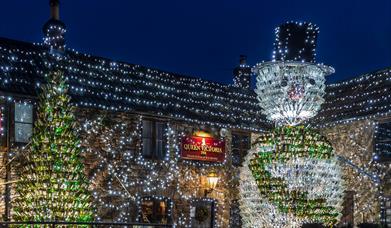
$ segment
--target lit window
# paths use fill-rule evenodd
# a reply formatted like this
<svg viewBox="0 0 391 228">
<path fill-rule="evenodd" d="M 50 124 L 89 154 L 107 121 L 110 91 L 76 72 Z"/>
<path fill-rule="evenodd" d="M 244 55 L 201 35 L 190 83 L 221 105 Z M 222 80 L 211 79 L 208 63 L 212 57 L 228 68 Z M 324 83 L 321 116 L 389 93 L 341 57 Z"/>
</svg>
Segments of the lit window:
<svg viewBox="0 0 391 228">
<path fill-rule="evenodd" d="M 15 103 L 15 117 L 14 115 L 15 121 L 15 142 L 28 143 L 32 135 L 33 121 L 33 105 L 31 104 L 19 103 Z"/>
<path fill-rule="evenodd" d="M 142 153 L 145 158 L 156 159 L 164 159 L 165 155 L 166 155 L 164 135 L 166 126 L 165 127 L 165 123 L 149 120 L 143 120 L 142 141 Z"/>
</svg>

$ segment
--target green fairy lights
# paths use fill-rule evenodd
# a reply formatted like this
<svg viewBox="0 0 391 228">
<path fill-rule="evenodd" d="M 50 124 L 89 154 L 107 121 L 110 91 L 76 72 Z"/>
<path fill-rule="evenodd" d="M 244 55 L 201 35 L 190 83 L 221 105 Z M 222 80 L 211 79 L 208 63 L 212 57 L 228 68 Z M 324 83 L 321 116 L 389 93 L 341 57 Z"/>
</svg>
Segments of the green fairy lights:
<svg viewBox="0 0 391 228">
<path fill-rule="evenodd" d="M 288 127 L 275 128 L 272 132 L 265 134 L 258 139 L 257 143 L 259 151 L 253 155 L 249 163 L 249 167 L 255 179 L 257 185 L 262 196 L 274 205 L 282 213 L 291 214 L 301 220 L 309 222 L 316 222 L 331 225 L 337 223 L 340 216 L 340 203 L 343 195 L 342 189 L 338 181 L 339 173 L 332 153 L 333 149 L 326 139 L 314 131 L 301 126 L 297 127 Z M 324 178 L 328 178 L 328 184 L 320 180 Z M 317 188 L 324 183 L 329 187 Z"/>
<path fill-rule="evenodd" d="M 304 224 L 311 223 L 320 223 L 330 226 L 337 224 L 341 217 L 344 188 L 341 168 L 333 154 L 333 148 L 327 140 L 315 131 L 300 125 L 310 118 L 315 116 L 324 100 L 325 76 L 335 71 L 332 67 L 316 64 L 314 55 L 318 30 L 317 26 L 311 23 L 293 22 L 288 22 L 276 28 L 276 40 L 273 61 L 257 64 L 254 71 L 257 75 L 257 87 L 256 91 L 264 114 L 278 126 L 267 133 L 263 133 L 256 141 L 252 148 L 246 156 L 240 176 L 240 205 L 243 227 L 287 227 L 300 227 Z M 304 44 L 300 50 L 296 49 L 299 43 Z M 286 46 L 281 49 L 281 42 Z M 311 45 L 307 44 L 310 39 Z"/>
<path fill-rule="evenodd" d="M 327 142 L 326 138 L 319 134 L 315 131 L 309 128 L 305 128 L 304 126 L 287 126 L 283 127 L 279 127 L 274 129 L 270 132 L 264 134 L 259 137 L 255 143 L 265 145 L 269 150 L 261 154 L 263 156 L 274 157 L 282 161 L 288 160 L 292 158 L 306 157 L 319 158 L 323 158 L 327 159 L 333 156 L 333 149 L 331 145 Z"/>
<path fill-rule="evenodd" d="M 42 92 L 39 97 L 39 102 L 37 118 L 34 128 L 34 132 L 25 160 L 24 165 L 19 173 L 20 179 L 16 187 L 17 196 L 15 200 L 14 215 L 14 220 L 19 221 L 64 221 L 81 222 L 92 221 L 92 211 L 88 189 L 88 181 L 84 174 L 84 167 L 80 157 L 81 150 L 77 136 L 75 132 L 76 126 L 75 127 L 74 107 L 70 106 L 70 98 L 67 94 L 67 86 L 65 81 L 61 72 L 52 72 L 47 76 L 48 83 L 43 88 Z"/>
<path fill-rule="evenodd" d="M 334 225 L 340 220 L 344 191 L 344 187 L 341 181 L 342 175 L 341 169 L 333 153 L 333 149 L 328 141 L 314 130 L 301 126 L 285 126 L 276 128 L 271 131 L 260 136 L 246 157 L 240 176 L 241 181 L 239 189 L 241 195 L 240 204 L 241 213 L 244 227 L 299 227 L 305 223 L 321 223 L 325 225 Z"/>
</svg>

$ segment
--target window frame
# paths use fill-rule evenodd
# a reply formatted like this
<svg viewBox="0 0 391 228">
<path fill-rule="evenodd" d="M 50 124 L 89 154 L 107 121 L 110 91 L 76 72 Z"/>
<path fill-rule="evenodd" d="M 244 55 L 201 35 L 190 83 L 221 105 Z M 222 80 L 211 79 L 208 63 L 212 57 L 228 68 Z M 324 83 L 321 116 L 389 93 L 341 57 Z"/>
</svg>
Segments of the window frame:
<svg viewBox="0 0 391 228">
<path fill-rule="evenodd" d="M 4 149 L 8 147 L 7 137 L 8 139 L 9 131 L 9 108 L 10 108 L 8 104 L 5 102 L 0 102 L 0 144 L 0 149 L 1 151 L 6 150 Z"/>
<path fill-rule="evenodd" d="M 162 119 L 144 118 L 146 119 L 142 119 L 142 124 L 143 126 L 141 134 L 141 154 L 144 159 L 153 160 L 165 160 L 169 151 L 166 151 L 167 140 L 164 136 L 167 128 L 167 121 L 161 120 Z M 151 134 L 150 132 L 151 137 L 145 137 L 144 134 L 144 121 L 149 121 L 151 124 Z M 151 140 L 151 142 L 150 146 L 151 150 L 148 154 L 144 152 L 144 139 L 146 138 Z M 158 126 L 160 123 L 162 127 L 161 138 L 162 139 L 159 139 L 158 132 Z M 158 147 L 159 144 L 158 141 L 161 141 L 161 151 L 162 151 L 161 155 L 159 154 Z"/>
<path fill-rule="evenodd" d="M 142 146 L 141 151 L 142 157 L 148 159 L 152 159 L 153 155 L 154 147 L 154 124 L 152 120 L 147 119 L 143 119 L 142 122 L 141 142 L 141 146 Z M 143 140 L 147 139 L 150 140 L 150 146 L 149 144 L 150 150 L 148 153 L 149 154 L 145 153 L 146 148 L 144 145 L 145 141 Z M 150 122 L 150 132 L 147 134 L 151 136 L 146 137 L 146 130 L 144 125 L 146 121 Z"/>
<path fill-rule="evenodd" d="M 232 161 L 233 166 L 238 167 L 242 165 L 244 157 L 245 157 L 249 149 L 251 149 L 251 132 L 239 131 L 232 131 L 231 136 L 231 146 L 232 156 L 235 156 L 235 153 L 233 152 L 237 151 L 237 155 L 239 156 L 239 163 L 234 162 L 233 158 Z M 234 146 L 234 136 L 239 137 L 240 142 L 238 147 Z M 248 138 L 248 143 L 244 143 L 243 138 L 246 137 Z"/>
<path fill-rule="evenodd" d="M 389 138 L 384 139 L 380 139 L 381 135 L 379 131 L 379 127 L 385 125 L 386 125 L 387 130 L 391 131 L 391 120 L 386 120 L 388 121 L 382 121 L 377 123 L 377 127 L 374 133 L 373 138 L 373 151 L 376 155 L 377 157 L 377 161 L 380 163 L 386 163 L 391 161 L 391 155 L 382 153 L 381 148 L 382 150 L 381 145 L 387 144 L 391 144 L 391 138 L 391 134 L 386 136 L 390 136 Z"/>
<path fill-rule="evenodd" d="M 172 216 L 172 206 L 173 204 L 171 199 L 167 197 L 158 197 L 148 196 L 144 196 L 140 198 L 139 211 L 140 222 L 145 222 L 146 224 L 151 223 L 167 224 L 171 224 L 173 219 Z M 152 215 L 153 221 L 144 221 L 143 214 L 143 203 L 147 201 L 151 201 L 152 203 Z M 158 215 L 159 205 L 163 201 L 166 205 L 166 212 L 165 216 L 167 220 L 166 223 L 161 223 L 162 217 L 159 223 L 158 219 Z"/>
<path fill-rule="evenodd" d="M 190 205 L 189 212 L 190 224 L 193 225 L 195 217 L 192 214 L 192 210 L 194 210 L 194 214 L 198 205 L 202 205 L 208 207 L 208 208 L 210 212 L 210 221 L 207 221 L 210 225 L 211 228 L 216 227 L 217 221 L 217 217 L 216 210 L 215 210 L 218 206 L 218 201 L 217 199 L 207 198 L 203 197 L 205 198 L 194 198 L 190 200 L 189 207 Z"/>
<path fill-rule="evenodd" d="M 11 112 L 12 120 L 12 126 L 13 132 L 10 132 L 12 136 L 13 140 L 14 143 L 18 145 L 25 145 L 29 143 L 33 135 L 35 116 L 35 107 L 33 103 L 29 103 L 21 101 L 17 101 L 19 102 L 14 102 L 12 106 L 12 114 Z M 27 122 L 17 121 L 16 118 L 16 106 L 17 104 L 21 104 L 30 105 L 31 107 L 31 122 Z M 31 127 L 31 134 L 29 140 L 25 142 L 19 141 L 17 141 L 17 135 L 16 137 L 17 132 L 16 127 L 17 124 L 28 125 L 32 126 Z"/>
<path fill-rule="evenodd" d="M 390 226 L 391 224 L 391 196 L 387 197 L 385 197 L 384 208 L 384 216 L 386 227 L 387 225 Z"/>
</svg>

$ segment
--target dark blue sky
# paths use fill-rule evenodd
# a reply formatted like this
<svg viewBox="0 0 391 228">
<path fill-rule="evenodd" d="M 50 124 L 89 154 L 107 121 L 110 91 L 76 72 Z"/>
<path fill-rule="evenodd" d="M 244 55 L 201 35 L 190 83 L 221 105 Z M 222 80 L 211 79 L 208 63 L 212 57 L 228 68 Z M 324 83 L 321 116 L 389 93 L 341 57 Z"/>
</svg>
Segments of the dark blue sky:
<svg viewBox="0 0 391 228">
<path fill-rule="evenodd" d="M 336 67 L 336 74 L 328 79 L 334 81 L 350 78 L 364 73 L 391 66 L 391 0 L 328 0 L 319 1 L 309 0 L 305 1 L 217 0 L 143 0 L 139 1 L 119 0 L 62 0 L 61 19 L 67 26 L 67 46 L 83 52 L 129 62 L 226 83 L 232 83 L 232 69 L 237 65 L 239 54 L 246 54 L 251 65 L 263 60 L 270 60 L 274 35 L 274 27 L 288 20 L 310 21 L 320 26 L 317 54 L 317 61 Z M 39 43 L 42 39 L 41 27 L 49 16 L 48 0 L 22 0 L 20 1 L 2 1 L 0 9 L 0 36 Z"/>
</svg>

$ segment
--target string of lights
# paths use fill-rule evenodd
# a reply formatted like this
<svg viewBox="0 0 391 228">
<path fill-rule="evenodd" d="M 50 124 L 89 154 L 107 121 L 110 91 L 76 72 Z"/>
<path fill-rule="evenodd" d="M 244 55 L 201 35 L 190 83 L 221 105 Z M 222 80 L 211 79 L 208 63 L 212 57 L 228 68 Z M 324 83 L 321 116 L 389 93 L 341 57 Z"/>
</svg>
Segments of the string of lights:
<svg viewBox="0 0 391 228">
<path fill-rule="evenodd" d="M 85 149 L 86 159 L 90 164 L 88 168 L 90 174 L 94 199 L 98 208 L 95 214 L 97 221 L 102 221 L 109 210 L 115 221 L 124 222 L 132 220 L 132 205 L 141 208 L 142 201 L 146 197 L 160 198 L 169 195 L 173 196 L 169 201 L 173 203 L 175 199 L 191 205 L 194 200 L 200 199 L 200 190 L 198 186 L 201 178 L 206 176 L 215 167 L 220 167 L 219 176 L 224 179 L 226 166 L 222 165 L 218 166 L 200 162 L 179 160 L 180 156 L 180 139 L 186 134 L 181 131 L 177 132 L 171 123 L 167 123 L 165 135 L 167 142 L 165 157 L 160 160 L 151 160 L 143 157 L 141 148 L 142 126 L 143 116 L 136 116 L 129 121 L 113 124 L 109 120 L 113 118 L 100 115 L 93 120 L 86 118 L 79 131 L 82 136 L 82 144 Z M 213 194 L 215 201 L 215 222 L 217 227 L 222 227 L 229 222 L 224 220 L 222 215 L 228 211 L 223 202 L 228 200 L 226 193 L 217 191 Z M 191 214 L 181 211 L 173 222 L 177 225 L 185 227 L 191 227 Z M 230 183 L 221 183 L 219 189 L 229 189 Z M 140 216 L 140 210 L 135 212 Z M 139 222 L 141 217 L 136 218 Z"/>
<path fill-rule="evenodd" d="M 212 169 L 218 167 L 222 172 L 218 174 L 225 179 L 219 188 L 228 188 L 233 183 L 226 181 L 230 171 L 225 168 L 230 165 L 229 154 L 224 162 L 215 164 L 180 160 L 179 138 L 186 134 L 170 122 L 165 129 L 167 144 L 165 156 L 160 162 L 143 158 L 141 149 L 142 127 L 143 113 L 165 117 L 199 125 L 231 129 L 239 129 L 258 132 L 270 127 L 272 118 L 265 119 L 255 93 L 250 90 L 244 90 L 237 86 L 215 83 L 131 64 L 124 63 L 80 53 L 70 49 L 65 49 L 65 25 L 51 22 L 44 29 L 44 44 L 31 44 L 3 39 L 0 46 L 0 89 L 4 92 L 35 95 L 44 83 L 43 76 L 48 69 L 56 68 L 64 71 L 70 86 L 70 93 L 74 104 L 80 108 L 97 109 L 112 112 L 129 112 L 138 113 L 130 125 L 116 122 L 105 127 L 103 118 L 84 120 L 80 132 L 87 136 L 83 142 L 87 154 L 95 157 L 96 163 L 92 163 L 93 197 L 104 211 L 96 211 L 96 218 L 102 221 L 101 214 L 108 210 L 114 210 L 117 214 L 116 221 L 130 221 L 132 207 L 136 205 L 138 216 L 143 199 L 167 200 L 168 190 L 174 189 L 173 198 L 179 195 L 179 199 L 189 204 L 198 200 L 199 196 L 198 189 L 190 189 Z M 290 65 L 306 65 L 305 69 L 300 72 L 289 71 L 295 83 L 283 87 L 292 104 L 289 109 L 279 108 L 287 113 L 294 113 L 282 117 L 294 116 L 289 122 L 295 124 L 315 115 L 320 107 L 320 112 L 310 123 L 317 128 L 334 127 L 389 116 L 391 108 L 389 90 L 391 79 L 391 68 L 369 74 L 344 82 L 323 86 L 324 79 L 317 76 L 331 72 L 329 67 L 315 64 L 315 52 L 318 29 L 315 24 L 287 22 L 288 26 L 277 29 L 273 61 L 277 67 L 277 61 L 288 61 Z M 367 148 L 358 144 L 352 137 L 345 140 L 361 152 L 355 153 L 350 149 L 348 154 L 343 154 L 348 185 L 356 189 L 360 200 L 355 207 L 355 214 L 367 213 L 365 220 L 376 221 L 378 202 L 382 203 L 384 198 L 382 187 L 372 180 L 382 179 L 388 167 L 377 162 L 377 152 L 367 157 L 360 154 L 368 154 Z M 298 219 L 292 215 L 280 216 L 281 212 L 269 202 L 260 201 L 259 186 L 254 179 L 254 173 L 246 168 L 242 173 L 244 203 L 248 207 L 241 206 L 246 224 L 257 225 L 261 221 L 270 221 L 270 218 L 262 217 L 267 220 L 258 220 L 254 213 L 259 212 L 259 206 L 263 205 L 268 214 L 277 214 L 273 221 L 283 225 L 289 221 L 298 224 L 304 221 L 319 221 Z M 340 174 L 334 160 L 303 160 L 297 159 L 283 164 L 276 162 L 262 170 L 278 177 L 283 176 L 296 165 L 302 170 L 313 170 L 319 166 L 322 172 L 306 176 L 293 176 L 287 179 L 287 184 L 299 184 L 294 181 L 314 178 L 322 183 L 323 178 L 337 178 Z M 200 199 L 215 203 L 215 226 L 226 227 L 225 215 L 228 211 L 227 192 L 215 191 L 212 198 Z M 292 51 L 289 47 L 290 40 L 294 37 L 289 29 L 289 24 L 296 24 L 303 28 L 305 33 L 305 47 Z M 180 210 L 174 213 L 175 205 L 170 201 L 169 213 L 179 215 L 174 220 L 174 225 L 191 227 L 191 214 Z M 0 96 L 4 102 L 27 102 L 13 95 Z M 326 202 L 331 194 L 338 193 L 339 191 L 324 191 L 314 190 L 316 197 L 325 194 Z M 301 103 L 297 102 L 307 95 L 307 91 L 318 96 Z M 364 132 L 378 125 L 374 121 L 366 126 L 357 128 Z M 263 108 L 266 112 L 277 105 L 269 100 L 270 108 Z M 308 76 L 304 80 L 296 80 L 303 72 Z M 59 50 L 63 53 L 53 56 L 53 50 Z M 271 69 L 275 74 L 279 74 L 281 70 Z M 134 178 L 141 168 L 143 174 Z M 298 109 L 303 115 L 297 119 Z M 326 88 L 325 103 L 322 97 L 324 92 Z M 240 84 L 239 79 L 235 77 L 235 83 Z M 274 86 L 272 79 L 266 82 Z M 284 77 L 278 83 L 284 84 Z M 288 39 L 280 42 L 286 35 Z M 333 174 L 328 177 L 324 172 Z M 366 191 L 372 187 L 376 190 Z M 331 186 L 323 186 L 327 190 Z"/>
<path fill-rule="evenodd" d="M 326 138 L 310 128 L 299 125 L 316 115 L 324 101 L 325 76 L 334 72 L 334 68 L 319 64 L 315 64 L 315 52 L 317 36 L 319 31 L 317 26 L 310 23 L 300 23 L 288 22 L 275 29 L 276 39 L 274 44 L 273 61 L 257 64 L 254 70 L 257 75 L 257 85 L 256 92 L 264 113 L 270 121 L 274 121 L 277 126 L 268 133 L 262 133 L 257 139 L 253 147 L 246 156 L 241 172 L 239 189 L 241 214 L 244 227 L 299 227 L 306 223 L 320 223 L 327 226 L 334 226 L 340 221 L 345 187 L 342 179 L 341 168 L 334 155 L 333 148 Z"/>
<path fill-rule="evenodd" d="M 106 59 L 93 57 L 68 50 L 61 61 L 53 62 L 45 49 L 35 45 L 28 48 L 32 51 L 25 51 L 17 48 L 11 49 L 4 46 L 0 47 L 0 53 L 8 53 L 1 58 L 7 63 L 6 74 L 1 75 L 7 82 L 3 89 L 8 89 L 16 85 L 25 89 L 31 93 L 35 93 L 31 85 L 36 86 L 44 82 L 39 75 L 47 68 L 55 67 L 63 70 L 68 78 L 70 86 L 70 94 L 77 100 L 75 104 L 79 106 L 92 107 L 114 111 L 137 111 L 137 109 L 153 111 L 160 115 L 168 115 L 195 123 L 257 130 L 262 128 L 253 126 L 268 125 L 267 121 L 261 121 L 261 112 L 257 107 L 255 98 L 250 90 L 245 90 L 232 86 L 215 83 L 199 79 L 185 77 L 140 66 L 117 62 Z M 33 80 L 22 77 L 21 75 L 30 74 L 37 75 Z M 208 116 L 209 121 L 205 120 L 204 116 Z M 213 98 L 214 102 L 208 102 Z"/>
<path fill-rule="evenodd" d="M 366 120 L 362 121 L 356 121 L 351 123 L 339 124 L 339 125 L 321 129 L 322 133 L 332 142 L 336 155 L 341 158 L 344 177 L 346 184 L 347 191 L 351 191 L 355 193 L 354 212 L 355 223 L 371 222 L 375 223 L 382 220 L 380 210 L 384 210 L 384 201 L 385 199 L 382 182 L 391 168 L 389 164 L 379 162 L 378 158 L 379 156 L 378 152 L 373 150 L 373 146 L 377 127 L 379 123 L 372 120 Z"/>
<path fill-rule="evenodd" d="M 342 173 L 339 164 L 334 156 L 332 146 L 315 131 L 302 127 L 283 127 L 274 129 L 271 133 L 265 134 L 258 138 L 254 147 L 249 151 L 241 171 L 239 191 L 241 195 L 240 205 L 244 227 L 299 227 L 304 223 L 322 223 L 328 225 L 336 224 L 341 216 L 344 187 L 341 181 Z"/>
</svg>

